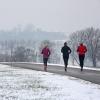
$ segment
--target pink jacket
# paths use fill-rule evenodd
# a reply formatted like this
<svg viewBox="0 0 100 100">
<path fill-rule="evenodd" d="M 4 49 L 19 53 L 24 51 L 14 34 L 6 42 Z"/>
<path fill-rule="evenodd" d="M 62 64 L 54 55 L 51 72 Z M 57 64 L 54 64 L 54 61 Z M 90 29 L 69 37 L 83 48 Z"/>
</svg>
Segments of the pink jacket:
<svg viewBox="0 0 100 100">
<path fill-rule="evenodd" d="M 43 48 L 41 53 L 41 55 L 42 53 L 44 58 L 48 58 L 50 55 L 51 54 L 49 48 L 45 47 L 46 48 Z"/>
</svg>

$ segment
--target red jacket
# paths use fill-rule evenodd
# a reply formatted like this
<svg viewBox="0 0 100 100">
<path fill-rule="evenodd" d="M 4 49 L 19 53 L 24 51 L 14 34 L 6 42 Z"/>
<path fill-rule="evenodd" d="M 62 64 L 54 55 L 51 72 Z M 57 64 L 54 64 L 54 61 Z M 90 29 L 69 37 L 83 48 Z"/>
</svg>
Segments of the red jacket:
<svg viewBox="0 0 100 100">
<path fill-rule="evenodd" d="M 79 54 L 80 55 L 84 55 L 87 51 L 87 49 L 85 45 L 80 45 L 79 47 L 78 45 L 77 51 Z"/>
<path fill-rule="evenodd" d="M 42 53 L 44 58 L 48 58 L 50 56 L 50 52 L 49 48 L 45 47 L 45 49 L 44 47 L 41 53 L 41 55 Z"/>
</svg>

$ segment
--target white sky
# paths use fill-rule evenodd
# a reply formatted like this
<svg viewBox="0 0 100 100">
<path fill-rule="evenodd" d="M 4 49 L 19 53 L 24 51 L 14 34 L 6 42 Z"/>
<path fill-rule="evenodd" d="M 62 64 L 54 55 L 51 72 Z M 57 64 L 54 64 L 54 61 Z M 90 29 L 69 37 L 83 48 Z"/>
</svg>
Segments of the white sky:
<svg viewBox="0 0 100 100">
<path fill-rule="evenodd" d="M 34 24 L 34 26 L 41 28 L 44 30 L 51 31 L 58 31 L 69 32 L 67 33 L 73 32 L 77 30 L 84 29 L 84 28 L 93 26 L 97 28 L 100 27 L 100 0 L 0 0 L 0 29 L 10 29 L 18 25 L 19 24 L 25 25 L 26 24 L 30 24 L 30 23 Z"/>
</svg>

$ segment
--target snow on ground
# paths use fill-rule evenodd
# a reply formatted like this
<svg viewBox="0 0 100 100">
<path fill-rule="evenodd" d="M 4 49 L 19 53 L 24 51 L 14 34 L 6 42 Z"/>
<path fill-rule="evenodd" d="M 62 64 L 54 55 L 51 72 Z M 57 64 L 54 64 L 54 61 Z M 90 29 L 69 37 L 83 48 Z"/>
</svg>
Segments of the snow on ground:
<svg viewBox="0 0 100 100">
<path fill-rule="evenodd" d="M 0 100 L 100 100 L 100 85 L 94 84 L 86 81 L 71 77 L 67 76 L 56 75 L 56 74 L 45 72 L 31 70 L 27 69 L 15 68 L 10 67 L 6 65 L 0 65 Z"/>
</svg>

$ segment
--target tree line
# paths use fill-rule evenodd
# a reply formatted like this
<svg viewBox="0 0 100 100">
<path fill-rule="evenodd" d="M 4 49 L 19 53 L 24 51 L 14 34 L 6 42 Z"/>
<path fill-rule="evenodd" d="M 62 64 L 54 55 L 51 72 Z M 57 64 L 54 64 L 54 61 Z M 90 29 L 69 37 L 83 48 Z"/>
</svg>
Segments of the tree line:
<svg viewBox="0 0 100 100">
<path fill-rule="evenodd" d="M 88 51 L 86 55 L 86 61 L 88 66 L 91 65 L 94 67 L 100 66 L 100 29 L 96 29 L 92 27 L 90 28 L 89 28 L 75 32 L 70 35 L 69 39 L 69 43 L 71 47 L 72 51 L 73 61 L 73 65 L 75 60 L 74 58 L 77 58 L 76 49 L 79 43 L 81 42 L 85 44 L 86 44 Z"/>
<path fill-rule="evenodd" d="M 71 33 L 68 38 L 69 39 L 63 40 L 65 41 L 59 40 L 60 41 L 48 40 L 39 41 L 31 40 L 5 40 L 0 41 L 0 61 L 3 62 L 35 62 L 42 62 L 42 58 L 41 51 L 45 44 L 48 44 L 51 50 L 51 55 L 49 61 L 49 63 L 60 64 L 62 64 L 61 60 L 62 58 L 61 51 L 61 47 L 62 47 L 64 42 L 67 41 L 67 42 L 70 47 L 72 51 L 70 58 L 70 60 L 73 65 L 77 64 L 76 60 L 78 59 L 77 53 L 76 51 L 77 47 L 81 41 L 83 43 L 87 46 L 88 51 L 86 55 L 85 64 L 85 66 L 89 66 L 98 67 L 100 64 L 100 29 L 96 29 L 92 27 L 90 28 L 86 28 L 86 29 Z"/>
</svg>

